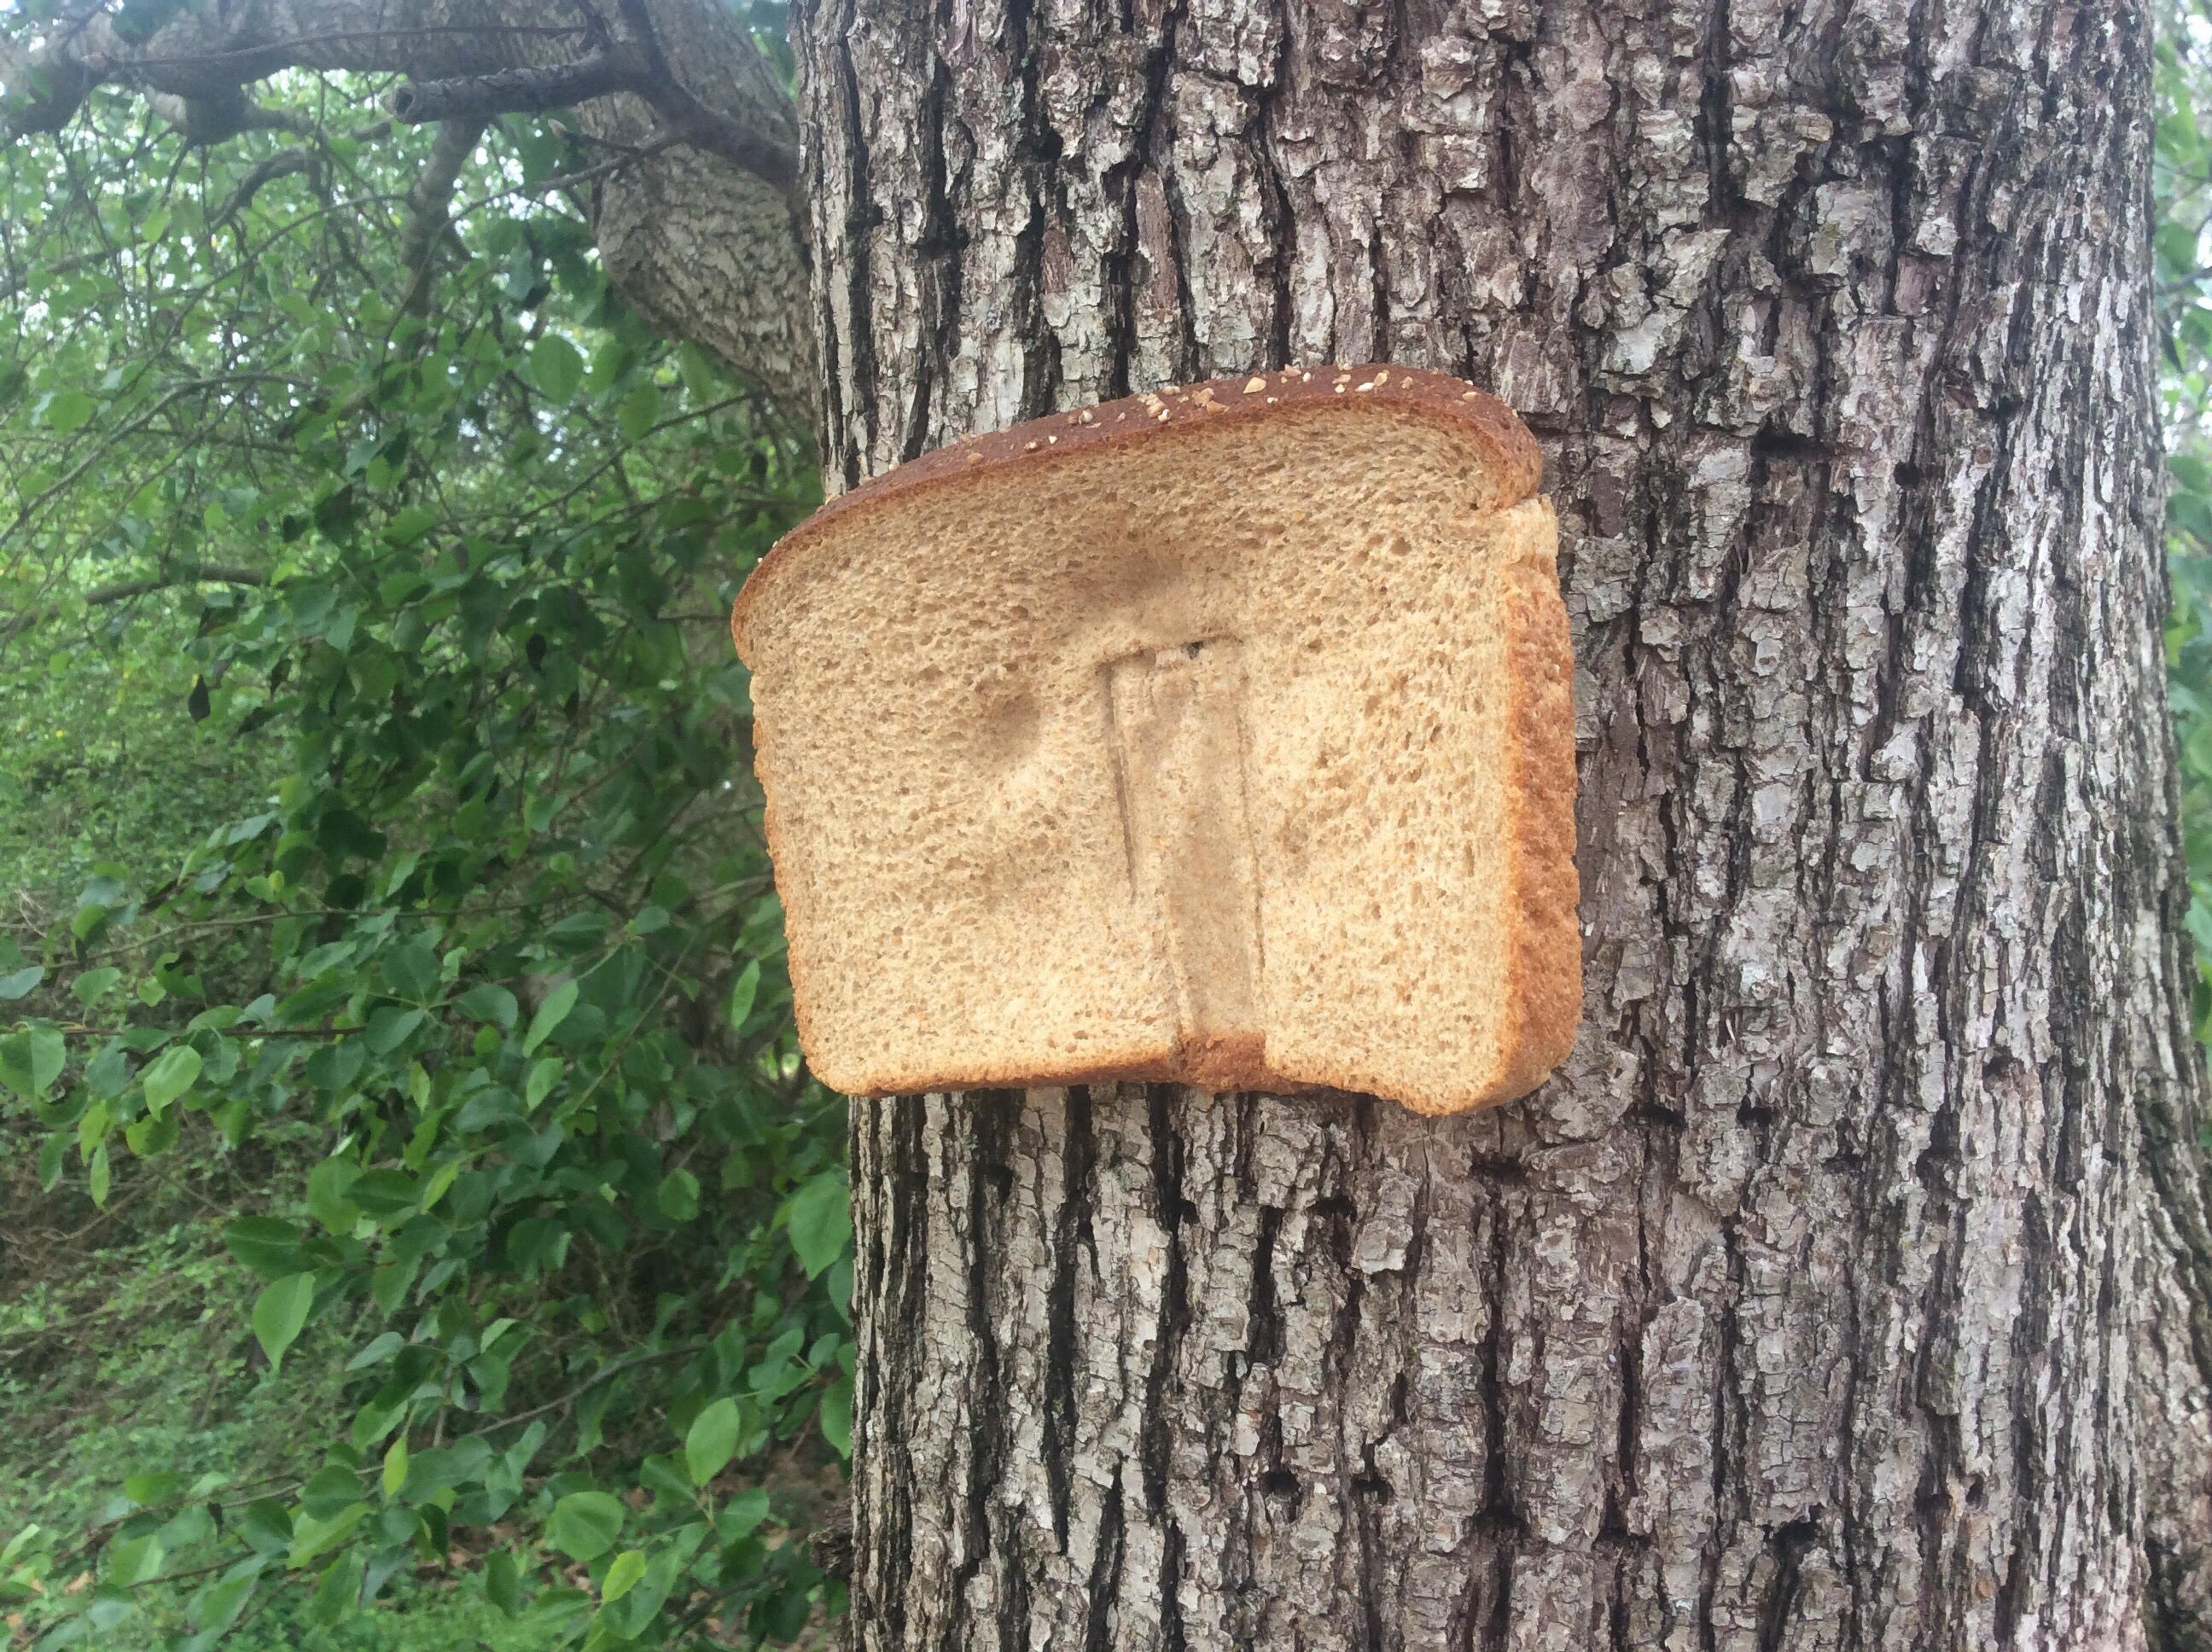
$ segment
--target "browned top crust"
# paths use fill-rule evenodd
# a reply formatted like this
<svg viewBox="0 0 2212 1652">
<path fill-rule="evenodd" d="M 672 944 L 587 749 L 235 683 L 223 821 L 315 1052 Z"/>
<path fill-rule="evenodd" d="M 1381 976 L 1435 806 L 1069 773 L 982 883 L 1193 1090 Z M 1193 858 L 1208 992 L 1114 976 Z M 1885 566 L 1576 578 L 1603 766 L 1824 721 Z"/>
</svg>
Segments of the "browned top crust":
<svg viewBox="0 0 2212 1652">
<path fill-rule="evenodd" d="M 1378 404 L 1445 420 L 1473 434 L 1490 454 L 1490 489 L 1480 502 L 1486 508 L 1507 507 L 1534 495 L 1540 481 L 1541 457 L 1532 435 L 1510 408 L 1483 391 L 1445 374 L 1383 364 L 1318 367 L 1226 378 L 1157 392 L 1026 422 L 994 434 L 962 440 L 898 466 L 829 502 L 777 543 L 750 575 L 733 607 L 731 629 L 741 658 L 747 654 L 749 615 L 766 583 L 798 561 L 796 554 L 828 524 L 854 511 L 876 507 L 918 489 L 952 484 L 977 473 L 1054 465 L 1064 455 L 1096 446 L 1141 441 L 1164 431 L 1204 422 L 1278 417 L 1289 411 L 1370 410 Z"/>
</svg>

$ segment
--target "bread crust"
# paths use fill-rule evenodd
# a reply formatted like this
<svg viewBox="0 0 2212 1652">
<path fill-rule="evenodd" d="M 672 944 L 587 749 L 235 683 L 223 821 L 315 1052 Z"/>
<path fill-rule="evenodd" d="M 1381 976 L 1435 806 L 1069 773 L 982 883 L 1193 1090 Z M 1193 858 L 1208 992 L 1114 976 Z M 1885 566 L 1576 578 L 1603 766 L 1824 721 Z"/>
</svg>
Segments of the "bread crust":
<svg viewBox="0 0 2212 1652">
<path fill-rule="evenodd" d="M 1077 1070 L 963 1069 L 957 1082 L 964 1089 L 1063 1087 L 1122 1082 L 1189 1084 L 1210 1090 L 1376 1094 L 1426 1114 L 1456 1113 L 1511 1100 L 1534 1088 L 1571 1051 L 1581 1012 L 1581 978 L 1575 850 L 1572 657 L 1565 611 L 1553 576 L 1531 563 L 1506 604 L 1515 699 L 1509 716 L 1515 768 L 1507 803 L 1516 853 L 1512 875 L 1522 917 L 1507 981 L 1519 1023 L 1507 1067 L 1477 1092 L 1422 1096 L 1367 1090 L 1350 1070 L 1294 1078 L 1269 1066 L 1264 1040 L 1185 1041 L 1170 1051 L 1104 1055 Z M 750 574 L 732 610 L 732 633 L 739 655 L 750 666 L 750 619 L 766 590 L 803 574 L 809 550 L 832 522 L 894 507 L 918 491 L 957 485 L 967 477 L 1056 465 L 1075 453 L 1143 442 L 1224 419 L 1240 422 L 1389 405 L 1470 432 L 1486 452 L 1486 489 L 1474 502 L 1485 511 L 1506 509 L 1537 495 L 1541 454 L 1521 419 L 1497 398 L 1445 374 L 1378 364 L 1256 374 L 1132 397 L 954 443 L 902 465 L 830 502 L 775 544 Z M 816 1075 L 841 1093 L 877 1097 L 941 1090 L 949 1081 L 943 1072 L 844 1066 L 833 1057 Z M 784 866 L 773 738 L 760 728 L 756 758 L 767 799 L 763 823 L 772 859 Z M 815 1047 L 807 999 L 802 922 L 792 923 L 790 967 L 802 1047 Z M 779 887 L 795 919 L 809 896 L 779 877 Z"/>
<path fill-rule="evenodd" d="M 1553 573 L 1531 568 L 1523 570 L 1523 588 L 1511 604 L 1514 703 L 1510 715 L 1517 773 L 1507 795 L 1516 853 L 1516 890 L 1522 913 L 1513 969 L 1522 1023 L 1516 1060 L 1492 1099 L 1503 1101 L 1531 1090 L 1571 1052 L 1580 1020 L 1582 996 L 1578 871 L 1576 864 L 1574 664 L 1567 616 Z"/>
<path fill-rule="evenodd" d="M 732 608 L 732 633 L 739 656 L 750 667 L 749 618 L 766 590 L 790 578 L 827 526 L 856 513 L 869 513 L 921 490 L 951 485 L 977 474 L 1052 466 L 1074 453 L 1163 438 L 1180 429 L 1227 419 L 1239 422 L 1333 410 L 1358 402 L 1412 410 L 1473 434 L 1487 452 L 1489 489 L 1476 502 L 1486 510 L 1503 509 L 1534 495 L 1540 482 L 1541 452 L 1517 415 L 1494 397 L 1445 374 L 1383 364 L 1284 370 L 1175 387 L 1019 423 L 1000 432 L 957 441 L 896 467 L 827 503 L 777 542 L 750 574 Z"/>
</svg>

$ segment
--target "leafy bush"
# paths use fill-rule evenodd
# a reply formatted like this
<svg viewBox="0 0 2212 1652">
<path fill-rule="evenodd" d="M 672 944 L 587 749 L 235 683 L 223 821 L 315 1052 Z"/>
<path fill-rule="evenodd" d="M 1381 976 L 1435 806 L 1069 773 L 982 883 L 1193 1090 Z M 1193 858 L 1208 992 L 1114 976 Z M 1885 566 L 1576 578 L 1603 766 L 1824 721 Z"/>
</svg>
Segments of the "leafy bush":
<svg viewBox="0 0 2212 1652">
<path fill-rule="evenodd" d="M 2155 160 L 2159 224 L 2154 245 L 2156 280 L 2163 330 L 2160 385 L 2169 451 L 2167 542 L 2172 601 L 2166 641 L 2182 779 L 2181 809 L 2192 897 L 2188 918 L 2199 969 L 2195 1020 L 2199 1039 L 2212 1039 L 2212 446 L 2208 446 L 2207 415 L 2212 409 L 2212 145 L 2204 129 L 2212 117 L 2212 10 L 2200 0 L 2173 0 L 2165 9 L 2158 59 L 2159 119 Z"/>
<path fill-rule="evenodd" d="M 453 246 L 410 263 L 406 189 L 422 165 L 420 141 L 347 137 L 316 82 L 283 88 L 314 135 L 265 134 L 187 159 L 120 98 L 50 144 L 6 149 L 13 342 L 0 356 L 1 674 L 13 720 L 70 732 L 12 744 L 0 771 L 17 831 L 19 913 L 0 945 L 0 996 L 20 1017 L 0 1043 L 7 1149 L 53 1207 L 113 1212 L 161 1187 L 197 1192 L 221 1214 L 106 1254 L 105 1314 L 215 1318 L 255 1386 L 219 1385 L 209 1446 L 94 1418 L 98 1503 L 18 1509 L 0 1572 L 15 1622 L 40 1645 L 244 1645 L 294 1622 L 319 1646 L 386 1645 L 375 1603 L 398 1595 L 459 1624 L 451 1579 L 530 1645 L 787 1639 L 842 1599 L 805 1542 L 848 1445 L 852 1362 L 842 1108 L 800 1066 L 750 759 L 750 701 L 723 621 L 744 571 L 815 499 L 808 446 L 698 352 L 664 345 L 607 290 L 580 217 L 546 182 L 591 163 L 553 125 L 495 131 L 463 172 Z M 40 1291 L 18 1280 L 10 1313 L 35 1336 Z M 164 862 L 134 855 L 190 828 L 190 850 Z M 91 815 L 107 844 L 64 835 Z"/>
</svg>

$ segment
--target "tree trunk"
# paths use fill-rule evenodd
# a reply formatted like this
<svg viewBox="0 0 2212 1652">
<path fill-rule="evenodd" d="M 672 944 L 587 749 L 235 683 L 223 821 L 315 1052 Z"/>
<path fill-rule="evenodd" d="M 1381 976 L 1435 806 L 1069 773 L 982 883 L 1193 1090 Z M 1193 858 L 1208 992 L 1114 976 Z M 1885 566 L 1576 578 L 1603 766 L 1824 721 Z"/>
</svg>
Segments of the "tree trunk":
<svg viewBox="0 0 2212 1652">
<path fill-rule="evenodd" d="M 1355 1097 L 1212 1096 L 1162 1087 L 938 1096 L 854 1108 L 859 1309 L 854 1631 L 865 1648 L 2100 1648 L 2209 1644 L 2204 1086 L 2191 1021 L 2160 635 L 2164 604 L 2147 268 L 2150 38 L 2145 10 L 2010 0 L 1741 0 L 1052 3 L 802 0 L 798 18 L 833 487 L 969 432 L 1113 394 L 1257 367 L 1386 358 L 1462 373 L 1521 409 L 1545 446 L 1576 638 L 1587 1001 L 1575 1057 L 1525 1102 L 1443 1121 Z"/>
</svg>

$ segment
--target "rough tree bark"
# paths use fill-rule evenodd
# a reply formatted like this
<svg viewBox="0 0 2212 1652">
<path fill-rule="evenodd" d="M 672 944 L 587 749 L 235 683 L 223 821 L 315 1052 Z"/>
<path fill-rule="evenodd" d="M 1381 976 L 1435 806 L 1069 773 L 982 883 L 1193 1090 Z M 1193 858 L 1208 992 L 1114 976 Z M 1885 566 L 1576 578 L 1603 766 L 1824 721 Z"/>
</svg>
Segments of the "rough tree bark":
<svg viewBox="0 0 2212 1652">
<path fill-rule="evenodd" d="M 1449 1122 L 1357 1098 L 1213 1097 L 1161 1088 L 934 1096 L 854 1108 L 860 1368 L 854 1588 L 860 1644 L 887 1648 L 2102 1648 L 2208 1644 L 2208 1233 L 2161 670 L 2158 476 L 2146 279 L 2150 44 L 2146 10 L 2013 0 L 801 0 L 798 15 L 832 484 L 848 483 L 957 434 L 1111 394 L 1262 366 L 1389 358 L 1463 373 L 1522 409 L 1546 446 L 1577 647 L 1586 1021 L 1570 1066 L 1527 1102 Z"/>
</svg>

